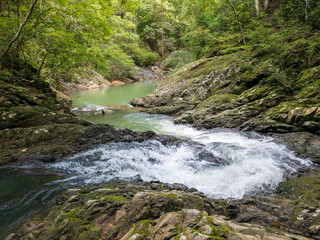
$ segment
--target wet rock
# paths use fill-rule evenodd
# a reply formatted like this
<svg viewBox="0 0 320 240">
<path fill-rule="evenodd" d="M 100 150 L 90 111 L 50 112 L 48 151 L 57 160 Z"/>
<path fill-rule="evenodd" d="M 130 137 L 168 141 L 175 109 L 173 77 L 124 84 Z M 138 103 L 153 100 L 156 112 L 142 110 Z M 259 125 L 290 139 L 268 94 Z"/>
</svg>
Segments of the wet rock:
<svg viewBox="0 0 320 240">
<path fill-rule="evenodd" d="M 312 161 L 316 163 L 320 163 L 320 136 L 312 134 L 313 133 L 303 132 L 292 132 L 294 133 L 278 134 L 271 134 L 272 138 L 273 137 L 279 142 L 285 145 L 290 149 L 300 154 L 305 157 L 309 157 Z"/>
<path fill-rule="evenodd" d="M 193 118 L 193 114 L 195 114 L 191 111 L 189 111 L 179 116 L 174 118 L 174 123 L 179 124 L 189 124 L 194 122 Z"/>
<path fill-rule="evenodd" d="M 152 139 L 160 142 L 165 145 L 174 144 L 179 144 L 181 141 L 174 137 L 158 135 L 151 131 L 145 132 L 135 132 L 128 129 L 117 129 L 109 125 L 104 124 L 90 125 L 88 126 L 76 124 L 57 124 L 38 127 L 28 128 L 20 128 L 0 130 L 0 147 L 7 150 L 5 151 L 0 151 L 0 165 L 11 162 L 18 161 L 33 160 L 47 162 L 51 162 L 63 158 L 61 157 L 84 151 L 95 147 L 100 144 L 105 144 L 111 142 L 141 142 Z"/>
<path fill-rule="evenodd" d="M 111 114 L 113 111 L 109 109 L 103 109 L 102 110 L 101 109 L 102 115 L 109 114 Z"/>
<path fill-rule="evenodd" d="M 37 155 L 33 156 L 28 157 L 27 161 L 28 160 L 35 161 L 40 161 L 46 163 L 51 163 L 55 161 L 57 159 L 53 156 L 49 155 Z"/>
<path fill-rule="evenodd" d="M 310 227 L 309 226 L 309 230 L 308 228 L 310 234 L 313 235 L 319 236 L 320 234 L 320 225 L 314 225 Z"/>
<path fill-rule="evenodd" d="M 177 238 L 190 240 L 197 239 L 295 239 L 307 240 L 306 238 L 281 231 L 276 229 L 270 230 L 252 223 L 240 223 L 226 219 L 226 217 L 210 214 L 203 209 L 208 199 L 204 197 L 194 195 L 187 191 L 165 189 L 161 190 L 146 190 L 146 186 L 137 185 L 120 181 L 116 181 L 103 186 L 70 190 L 66 193 L 67 197 L 62 204 L 58 204 L 51 209 L 47 216 L 37 216 L 21 227 L 17 234 L 10 234 L 15 239 L 27 239 L 31 236 L 35 239 L 77 239 L 81 237 L 88 239 L 120 239 L 124 240 L 131 239 L 173 239 Z M 245 205 L 237 200 L 230 200 L 226 206 L 229 210 L 238 208 L 239 216 L 246 214 L 256 214 L 252 209 L 251 213 L 248 209 L 254 207 L 255 201 L 247 201 Z M 285 206 L 280 199 L 261 197 L 259 200 L 261 205 L 269 203 Z M 318 225 L 313 225 L 308 228 L 308 234 L 315 236 L 318 232 Z M 310 207 L 304 214 L 316 214 L 318 209 Z M 259 218 L 248 218 L 244 222 L 258 222 Z M 219 200 L 211 200 L 217 204 Z M 268 221 L 263 224 L 273 224 Z M 162 184 L 153 182 L 152 184 Z M 263 212 L 257 208 L 254 209 Z"/>
<path fill-rule="evenodd" d="M 70 197 L 68 201 L 70 203 L 72 203 L 77 202 L 81 200 L 81 197 L 78 195 L 74 195 Z"/>
<path fill-rule="evenodd" d="M 236 217 L 239 212 L 239 208 L 240 202 L 239 200 L 231 200 L 228 204 L 226 208 L 227 213 L 229 217 L 233 218 Z"/>
</svg>

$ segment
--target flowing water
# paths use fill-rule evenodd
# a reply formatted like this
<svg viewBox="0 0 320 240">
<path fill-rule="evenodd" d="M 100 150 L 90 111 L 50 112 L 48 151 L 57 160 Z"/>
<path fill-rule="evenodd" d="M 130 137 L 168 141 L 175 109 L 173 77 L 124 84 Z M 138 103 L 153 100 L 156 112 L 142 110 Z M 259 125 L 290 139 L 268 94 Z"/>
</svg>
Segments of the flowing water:
<svg viewBox="0 0 320 240">
<path fill-rule="evenodd" d="M 155 87 L 155 82 L 149 81 L 108 88 L 84 91 L 72 95 L 74 113 L 87 120 L 97 123 L 106 123 L 139 131 L 152 130 L 159 134 L 166 134 L 187 140 L 173 145 L 163 145 L 156 141 L 148 141 L 141 143 L 114 143 L 98 146 L 94 149 L 63 159 L 57 163 L 16 166 L 20 171 L 4 169 L 0 171 L 0 237 L 7 225 L 14 226 L 33 213 L 36 209 L 43 208 L 64 185 L 81 185 L 103 183 L 115 178 L 126 180 L 134 179 L 138 176 L 145 181 L 157 180 L 168 183 L 181 183 L 189 187 L 195 188 L 203 192 L 208 196 L 217 198 L 240 197 L 252 194 L 269 192 L 275 190 L 279 183 L 298 171 L 312 164 L 309 160 L 298 157 L 284 146 L 274 142 L 272 138 L 263 136 L 254 132 L 248 133 L 222 129 L 214 130 L 199 130 L 187 125 L 175 125 L 170 117 L 162 115 L 153 115 L 142 113 L 128 104 L 131 99 L 151 93 Z M 66 177 L 63 181 L 57 181 L 57 175 Z M 102 114 L 103 108 L 108 113 Z M 42 168 L 40 172 L 34 168 Z"/>
<path fill-rule="evenodd" d="M 298 157 L 284 146 L 274 142 L 272 138 L 255 133 L 246 133 L 224 129 L 216 130 L 199 130 L 187 125 L 175 125 L 170 117 L 162 115 L 152 115 L 139 112 L 128 104 L 130 99 L 152 92 L 154 86 L 154 82 L 143 82 L 113 88 L 85 91 L 71 96 L 74 103 L 74 112 L 86 119 L 96 123 L 107 123 L 120 127 L 124 127 L 139 131 L 152 130 L 159 134 L 165 134 L 191 140 L 177 145 L 165 146 L 155 141 L 149 141 L 142 143 L 116 143 L 100 146 L 92 150 L 78 154 L 62 161 L 47 166 L 55 171 L 70 175 L 73 182 L 82 182 L 86 184 L 101 183 L 116 178 L 125 179 L 131 179 L 139 175 L 143 180 L 148 181 L 156 180 L 169 183 L 182 183 L 189 187 L 196 188 L 211 197 L 222 198 L 234 197 L 240 198 L 246 195 L 274 190 L 278 184 L 300 169 L 310 165 L 311 161 Z M 102 116 L 101 109 L 106 109 L 111 112 Z"/>
<path fill-rule="evenodd" d="M 62 190 L 61 186 L 55 182 L 61 178 L 56 175 L 52 174 L 40 169 L 16 169 L 17 170 L 5 168 L 0 169 L 0 239 L 3 238 L 32 215 L 40 210 L 45 210 L 54 200 L 58 193 Z"/>
</svg>

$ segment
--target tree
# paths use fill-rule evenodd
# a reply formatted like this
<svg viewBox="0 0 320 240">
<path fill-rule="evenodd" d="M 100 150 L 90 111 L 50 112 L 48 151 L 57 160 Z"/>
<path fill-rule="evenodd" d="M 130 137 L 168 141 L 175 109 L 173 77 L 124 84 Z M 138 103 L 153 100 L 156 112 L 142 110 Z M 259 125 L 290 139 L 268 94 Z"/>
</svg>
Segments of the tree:
<svg viewBox="0 0 320 240">
<path fill-rule="evenodd" d="M 269 0 L 264 0 L 264 11 L 267 11 L 269 6 Z"/>
<path fill-rule="evenodd" d="M 259 7 L 260 3 L 259 5 L 259 0 L 255 0 L 255 5 L 256 13 L 257 17 L 259 15 L 259 11 L 260 5 Z"/>
<path fill-rule="evenodd" d="M 14 36 L 10 41 L 4 50 L 1 52 L 0 57 L 0 63 L 1 63 L 4 57 L 9 51 L 12 46 L 18 39 L 19 38 L 22 31 L 25 26 L 28 22 L 34 9 L 36 4 L 38 0 L 34 0 L 31 5 L 28 13 L 22 22 L 17 32 Z"/>
<path fill-rule="evenodd" d="M 228 1 L 232 8 L 237 18 L 237 20 L 241 34 L 241 40 L 243 44 L 246 44 L 245 36 L 243 30 L 239 17 L 239 16 L 236 9 L 232 3 L 231 0 L 228 0 Z"/>
</svg>

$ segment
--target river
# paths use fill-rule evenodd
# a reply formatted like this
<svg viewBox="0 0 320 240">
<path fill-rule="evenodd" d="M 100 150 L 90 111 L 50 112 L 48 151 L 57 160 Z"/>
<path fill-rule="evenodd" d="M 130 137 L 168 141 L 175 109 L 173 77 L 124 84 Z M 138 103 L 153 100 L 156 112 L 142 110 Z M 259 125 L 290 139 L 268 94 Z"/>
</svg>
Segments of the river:
<svg viewBox="0 0 320 240">
<path fill-rule="evenodd" d="M 244 196 L 259 193 L 265 193 L 274 191 L 280 182 L 285 180 L 301 169 L 310 166 L 312 161 L 299 157 L 282 145 L 275 143 L 272 138 L 252 132 L 242 132 L 224 129 L 208 130 L 199 130 L 187 125 L 175 125 L 172 118 L 164 115 L 152 115 L 143 113 L 128 104 L 131 99 L 149 94 L 154 90 L 156 84 L 152 81 L 146 81 L 121 86 L 83 91 L 71 95 L 73 102 L 73 112 L 82 118 L 97 123 L 107 123 L 120 127 L 140 131 L 152 130 L 159 134 L 171 135 L 189 140 L 184 143 L 166 146 L 156 141 L 148 141 L 141 143 L 115 143 L 97 146 L 95 149 L 74 155 L 52 164 L 12 166 L 17 170 L 5 168 L 0 171 L 0 237 L 16 226 L 29 216 L 53 202 L 54 198 L 63 187 L 69 187 L 81 185 L 100 184 L 115 178 L 126 180 L 134 179 L 138 176 L 145 181 L 156 180 L 169 183 L 181 183 L 204 192 L 208 197 L 223 198 L 240 198 Z M 102 115 L 102 109 L 107 112 Z M 63 180 L 58 176 L 65 176 Z"/>
<path fill-rule="evenodd" d="M 95 123 L 105 123 L 138 131 L 152 130 L 159 134 L 171 135 L 194 141 L 191 144 L 187 142 L 178 146 L 166 146 L 154 141 L 150 141 L 142 143 L 117 143 L 99 146 L 95 149 L 81 153 L 49 166 L 57 171 L 68 171 L 72 176 L 73 181 L 79 181 L 88 184 L 101 183 L 116 178 L 127 180 L 139 176 L 146 181 L 156 180 L 169 183 L 181 183 L 204 192 L 208 196 L 218 198 L 226 198 L 231 197 L 240 198 L 246 195 L 264 192 L 269 192 L 275 190 L 279 183 L 300 169 L 311 164 L 310 160 L 300 158 L 284 146 L 274 142 L 272 138 L 252 132 L 242 132 L 224 129 L 208 130 L 199 130 L 187 125 L 175 125 L 171 117 L 160 115 L 153 115 L 140 112 L 136 108 L 132 108 L 128 103 L 131 99 L 145 95 L 152 92 L 155 86 L 155 82 L 140 82 L 118 87 L 103 89 L 84 91 L 71 96 L 74 103 L 73 111 L 80 116 Z M 111 111 L 107 114 L 102 115 L 102 109 Z"/>
</svg>

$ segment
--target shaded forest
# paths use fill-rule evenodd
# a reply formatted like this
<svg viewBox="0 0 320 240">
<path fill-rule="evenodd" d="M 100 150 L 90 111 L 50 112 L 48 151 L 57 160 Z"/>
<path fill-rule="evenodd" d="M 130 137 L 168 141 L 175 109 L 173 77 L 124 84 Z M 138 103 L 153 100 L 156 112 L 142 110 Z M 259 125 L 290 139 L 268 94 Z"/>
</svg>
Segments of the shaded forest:
<svg viewBox="0 0 320 240">
<path fill-rule="evenodd" d="M 89 1 L 85 0 L 73 1 L 60 0 L 54 1 L 2 0 L 0 6 L 0 16 L 1 34 L 0 39 L 1 63 L 4 68 L 9 70 L 15 68 L 17 60 L 25 66 L 30 65 L 37 70 L 37 74 L 54 86 L 59 87 L 60 83 L 72 81 L 74 74 L 80 73 L 87 69 L 93 69 L 108 79 L 120 79 L 126 77 L 132 78 L 134 65 L 144 67 L 157 64 L 170 71 L 194 60 L 224 54 L 225 49 L 235 52 L 237 48 L 259 48 L 261 52 L 271 52 L 276 55 L 283 53 L 285 40 L 288 44 L 295 39 L 300 39 L 300 44 L 305 44 L 307 38 L 318 31 L 320 24 L 320 2 L 315 0 L 275 0 L 271 1 L 247 0 L 214 1 L 210 0 L 199 1 L 191 0 L 129 0 Z M 273 59 L 270 68 L 281 75 L 283 59 Z M 310 49 L 311 55 L 320 49 Z"/>
</svg>

